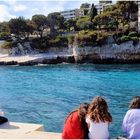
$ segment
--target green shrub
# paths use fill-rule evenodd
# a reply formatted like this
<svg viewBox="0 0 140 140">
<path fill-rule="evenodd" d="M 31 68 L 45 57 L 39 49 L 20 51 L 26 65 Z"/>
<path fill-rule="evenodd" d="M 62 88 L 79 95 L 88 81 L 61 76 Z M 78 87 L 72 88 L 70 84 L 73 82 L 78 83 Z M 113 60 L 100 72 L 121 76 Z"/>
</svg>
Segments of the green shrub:
<svg viewBox="0 0 140 140">
<path fill-rule="evenodd" d="M 6 37 L 10 35 L 10 33 L 8 32 L 1 32 L 0 35 L 0 39 L 4 39 Z"/>
<path fill-rule="evenodd" d="M 130 37 L 125 35 L 120 38 L 120 39 L 122 43 L 130 40 Z"/>
<path fill-rule="evenodd" d="M 68 37 L 67 35 L 68 41 L 68 42 L 71 46 L 74 42 L 75 36 L 73 35 L 69 35 Z"/>
<path fill-rule="evenodd" d="M 76 36 L 76 40 L 78 44 L 80 43 L 81 44 L 85 44 L 85 45 L 89 44 L 93 44 L 96 43 L 97 37 L 97 33 L 94 31 L 90 31 L 86 30 L 88 31 L 83 30 L 79 32 Z"/>
<path fill-rule="evenodd" d="M 78 44 L 90 45 L 94 45 L 98 43 L 100 45 L 104 43 L 105 43 L 105 42 L 107 38 L 108 34 L 103 32 L 90 31 L 86 30 L 87 31 L 80 31 L 76 36 L 76 40 Z"/>
<path fill-rule="evenodd" d="M 68 46 L 68 41 L 67 37 L 61 36 L 56 36 L 52 37 L 52 38 L 48 40 L 50 48 L 52 46 L 64 46 L 64 48 L 67 44 Z"/>
<path fill-rule="evenodd" d="M 138 43 L 139 39 L 138 37 L 131 37 L 131 41 L 132 40 L 134 45 Z"/>
<path fill-rule="evenodd" d="M 116 36 L 120 38 L 121 37 L 122 37 L 124 33 L 123 32 L 120 32 L 116 33 Z"/>
<path fill-rule="evenodd" d="M 108 35 L 107 33 L 99 32 L 97 38 L 97 40 L 96 40 L 99 45 L 103 45 L 101 44 L 105 43 L 106 39 L 107 39 Z"/>
<path fill-rule="evenodd" d="M 132 37 L 137 37 L 138 36 L 137 32 L 131 32 L 127 35 L 131 38 Z"/>
<path fill-rule="evenodd" d="M 0 48 L 7 49 L 12 48 L 12 42 L 9 42 L 8 41 L 4 42 L 1 46 L 0 44 Z"/>
</svg>

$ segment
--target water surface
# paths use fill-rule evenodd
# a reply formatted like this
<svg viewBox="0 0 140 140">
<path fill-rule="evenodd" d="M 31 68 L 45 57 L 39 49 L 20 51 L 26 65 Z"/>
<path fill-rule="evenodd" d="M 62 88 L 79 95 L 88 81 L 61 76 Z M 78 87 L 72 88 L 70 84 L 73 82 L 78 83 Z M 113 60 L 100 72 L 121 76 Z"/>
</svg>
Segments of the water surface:
<svg viewBox="0 0 140 140">
<path fill-rule="evenodd" d="M 0 66 L 0 105 L 3 110 L 10 121 L 26 122 L 33 123 L 40 123 L 44 124 L 47 131 L 60 132 L 62 131 L 63 123 L 66 116 L 70 111 L 77 107 L 80 103 L 85 102 L 90 102 L 95 96 L 100 95 L 105 97 L 108 102 L 110 111 L 111 111 L 113 118 L 113 122 L 110 127 L 111 137 L 115 137 L 123 133 L 121 131 L 121 126 L 123 118 L 127 110 L 129 102 L 133 96 L 140 95 L 140 65 L 91 65 L 85 64 L 81 65 L 65 64 L 66 65 L 61 64 L 61 65 L 35 66 L 22 67 L 18 66 Z"/>
</svg>

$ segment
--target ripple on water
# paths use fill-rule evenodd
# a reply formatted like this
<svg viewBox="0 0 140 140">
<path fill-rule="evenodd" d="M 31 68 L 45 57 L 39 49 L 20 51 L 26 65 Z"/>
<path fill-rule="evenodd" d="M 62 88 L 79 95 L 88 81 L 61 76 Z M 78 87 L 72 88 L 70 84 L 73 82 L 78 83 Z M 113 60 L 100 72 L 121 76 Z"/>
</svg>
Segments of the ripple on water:
<svg viewBox="0 0 140 140">
<path fill-rule="evenodd" d="M 90 102 L 95 96 L 100 95 L 105 97 L 108 102 L 110 111 L 111 111 L 113 118 L 113 122 L 110 127 L 111 136 L 114 137 L 122 133 L 121 128 L 122 121 L 130 101 L 133 96 L 139 95 L 140 87 L 140 65 L 88 65 L 90 64 L 76 65 L 70 64 L 62 65 L 57 65 L 37 66 L 19 67 L 14 67 L 6 66 L 0 67 L 0 104 L 1 107 L 5 112 L 10 121 L 30 122 L 37 123 L 41 123 L 45 125 L 45 130 L 50 131 L 61 132 L 65 118 L 69 112 L 77 107 L 80 103 L 85 102 Z"/>
</svg>

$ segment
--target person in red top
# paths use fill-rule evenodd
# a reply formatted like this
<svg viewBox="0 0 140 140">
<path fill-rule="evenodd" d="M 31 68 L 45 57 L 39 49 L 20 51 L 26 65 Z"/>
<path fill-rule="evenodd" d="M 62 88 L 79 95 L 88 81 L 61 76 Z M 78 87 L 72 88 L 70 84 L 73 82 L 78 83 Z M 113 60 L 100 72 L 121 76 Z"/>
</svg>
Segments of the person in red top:
<svg viewBox="0 0 140 140">
<path fill-rule="evenodd" d="M 87 138 L 88 134 L 88 130 L 87 123 L 86 124 L 85 119 L 89 105 L 88 103 L 85 103 L 81 104 L 79 108 L 71 112 L 66 119 L 65 122 L 62 135 L 62 139 L 87 139 L 88 137 Z"/>
</svg>

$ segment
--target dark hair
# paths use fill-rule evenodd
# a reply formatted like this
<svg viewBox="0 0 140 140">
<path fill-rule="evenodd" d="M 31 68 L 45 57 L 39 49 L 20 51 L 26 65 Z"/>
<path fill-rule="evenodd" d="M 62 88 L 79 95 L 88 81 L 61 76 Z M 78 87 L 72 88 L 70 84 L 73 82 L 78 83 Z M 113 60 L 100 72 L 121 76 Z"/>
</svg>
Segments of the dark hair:
<svg viewBox="0 0 140 140">
<path fill-rule="evenodd" d="M 88 111 L 89 104 L 87 103 L 83 103 L 83 105 L 82 103 L 78 109 L 78 113 L 80 120 L 82 129 L 83 128 L 84 130 L 85 126 L 86 125 L 87 125 L 85 121 L 86 116 Z"/>
<path fill-rule="evenodd" d="M 90 106 L 89 105 L 88 113 L 87 115 L 89 116 L 91 120 L 97 123 L 101 122 L 99 121 L 104 122 L 112 122 L 112 117 L 108 110 L 108 106 L 106 101 L 105 100 L 105 99 L 100 96 L 96 96 L 98 97 L 94 98 Z"/>
<path fill-rule="evenodd" d="M 135 96 L 132 100 L 129 106 L 129 109 L 140 109 L 140 96 Z"/>
<path fill-rule="evenodd" d="M 81 127 L 84 131 L 85 135 L 84 133 L 84 138 L 87 139 L 88 137 L 88 127 L 86 122 L 85 121 L 86 116 L 88 111 L 88 108 L 90 104 L 88 103 L 84 103 L 80 104 L 79 108 L 71 112 L 70 112 L 65 121 L 65 124 L 70 115 L 74 113 L 74 112 L 78 112 L 79 119 L 81 126 Z"/>
</svg>

